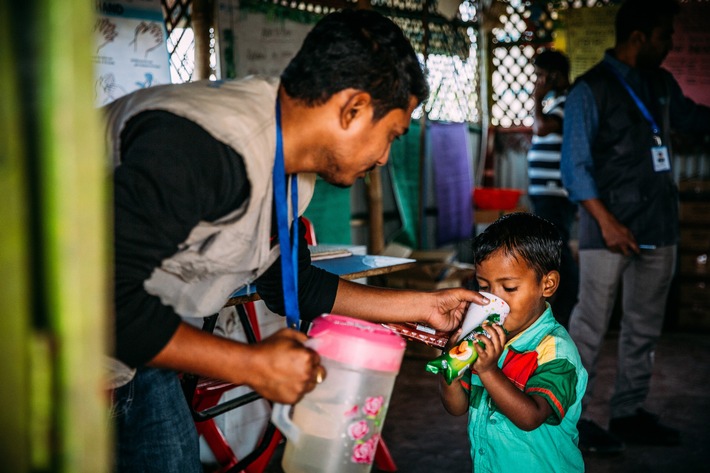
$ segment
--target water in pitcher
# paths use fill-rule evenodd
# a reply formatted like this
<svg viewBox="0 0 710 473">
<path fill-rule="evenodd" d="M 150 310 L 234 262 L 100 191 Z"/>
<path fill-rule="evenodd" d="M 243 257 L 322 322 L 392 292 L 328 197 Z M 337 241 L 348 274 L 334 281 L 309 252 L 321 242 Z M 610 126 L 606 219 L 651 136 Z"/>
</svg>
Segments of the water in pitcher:
<svg viewBox="0 0 710 473">
<path fill-rule="evenodd" d="M 293 411 L 293 421 L 302 429 L 298 446 L 287 440 L 282 464 L 286 473 L 366 473 L 370 472 L 395 379 L 394 374 L 360 368 L 356 370 L 336 361 L 324 359 L 323 363 L 327 370 L 327 378 L 314 391 L 306 395 Z"/>
</svg>

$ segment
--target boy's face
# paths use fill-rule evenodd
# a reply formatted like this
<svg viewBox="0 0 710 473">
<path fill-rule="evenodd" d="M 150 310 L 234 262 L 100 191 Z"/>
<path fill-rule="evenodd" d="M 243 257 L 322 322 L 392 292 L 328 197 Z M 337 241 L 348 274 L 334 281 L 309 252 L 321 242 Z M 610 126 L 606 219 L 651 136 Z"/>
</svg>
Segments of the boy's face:
<svg viewBox="0 0 710 473">
<path fill-rule="evenodd" d="M 509 333 L 510 339 L 533 324 L 546 309 L 545 300 L 553 295 L 559 284 L 559 275 L 558 271 L 552 271 L 539 280 L 534 271 L 521 257 L 515 258 L 506 254 L 501 250 L 497 250 L 484 261 L 476 265 L 476 277 L 481 291 L 489 292 L 506 301 L 510 307 L 510 312 L 504 323 L 504 327 Z"/>
<path fill-rule="evenodd" d="M 558 91 L 566 88 L 567 84 L 565 83 L 563 74 L 558 71 L 550 70 L 535 66 L 535 73 L 537 77 L 535 85 L 545 90 L 553 90 Z"/>
</svg>

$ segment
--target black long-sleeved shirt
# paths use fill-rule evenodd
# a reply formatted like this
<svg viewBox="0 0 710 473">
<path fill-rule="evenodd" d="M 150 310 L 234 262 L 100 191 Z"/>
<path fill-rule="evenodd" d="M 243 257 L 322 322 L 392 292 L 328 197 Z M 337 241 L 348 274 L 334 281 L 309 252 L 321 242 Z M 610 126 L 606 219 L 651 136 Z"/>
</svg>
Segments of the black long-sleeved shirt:
<svg viewBox="0 0 710 473">
<path fill-rule="evenodd" d="M 214 221 L 238 208 L 249 198 L 250 189 L 243 158 L 227 145 L 218 141 L 193 122 L 164 111 L 142 112 L 128 122 L 121 135 L 121 165 L 116 168 L 114 176 L 114 212 L 116 344 L 115 350 L 117 358 L 132 367 L 143 365 L 160 352 L 176 331 L 181 319 L 171 307 L 163 305 L 158 298 L 147 293 L 142 285 L 164 259 L 172 255 L 200 221 Z M 339 277 L 312 266 L 305 238 L 305 231 L 301 225 L 299 251 L 299 302 L 302 318 L 308 320 L 333 308 Z M 283 314 L 280 259 L 257 281 L 257 292 L 272 311 Z M 272 224 L 272 241 L 277 243 L 276 225 Z"/>
</svg>

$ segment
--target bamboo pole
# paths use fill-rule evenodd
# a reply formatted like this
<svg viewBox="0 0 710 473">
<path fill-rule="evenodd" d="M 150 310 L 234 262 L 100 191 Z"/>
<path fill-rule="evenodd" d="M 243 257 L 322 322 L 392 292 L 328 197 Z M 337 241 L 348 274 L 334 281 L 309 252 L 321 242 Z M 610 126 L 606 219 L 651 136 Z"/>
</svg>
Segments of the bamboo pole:
<svg viewBox="0 0 710 473">
<path fill-rule="evenodd" d="M 368 173 L 368 177 L 365 181 L 366 193 L 366 201 L 368 208 L 368 253 L 373 254 L 380 254 L 384 251 L 385 243 L 384 233 L 383 200 L 381 171 L 378 167 Z M 369 0 L 357 0 L 357 9 L 371 9 L 371 4 Z"/>
<path fill-rule="evenodd" d="M 19 68 L 13 48 L 16 44 L 13 35 L 11 8 L 8 2 L 0 2 L 0 64 L 4 64 L 0 69 L 0 120 L 0 192 L 3 197 L 3 203 L 0 207 L 0 219 L 3 223 L 3 228 L 0 232 L 0 312 L 0 331 L 4 340 L 0 346 L 0 372 L 4 375 L 0 388 L 0 461 L 6 471 L 25 472 L 30 470 L 30 426 L 27 420 L 30 416 L 29 372 L 26 368 L 29 364 L 27 345 L 30 337 L 29 274 L 29 250 L 26 177 L 23 162 L 26 156 L 22 140 L 22 109 L 19 97 Z"/>
<path fill-rule="evenodd" d="M 211 70 L 210 63 L 210 30 L 214 25 L 214 0 L 193 0 L 192 7 L 191 22 L 194 34 L 195 42 L 194 59 L 195 63 L 194 76 L 194 80 L 209 79 Z"/>
<path fill-rule="evenodd" d="M 101 140 L 99 112 L 95 109 L 92 91 L 94 86 L 93 43 L 86 40 L 95 20 L 94 3 L 83 0 L 31 0 L 34 5 L 32 20 L 39 36 L 36 76 L 34 80 L 37 102 L 36 136 L 28 138 L 38 140 L 36 187 L 40 192 L 37 211 L 40 224 L 37 240 L 42 252 L 40 260 L 41 286 L 33 288 L 33 298 L 41 298 L 47 332 L 52 341 L 46 353 L 53 377 L 51 404 L 53 417 L 52 471 L 70 473 L 111 472 L 109 449 L 110 442 L 107 397 L 103 378 L 104 356 L 107 351 L 107 327 L 111 317 L 108 286 L 112 271 L 109 263 L 108 200 L 108 162 Z"/>
<path fill-rule="evenodd" d="M 422 115 L 420 121 L 420 139 L 419 162 L 419 206 L 418 210 L 419 220 L 418 224 L 419 234 L 417 247 L 421 249 L 424 248 L 426 239 L 426 194 L 424 190 L 426 189 L 426 144 L 427 112 L 425 106 L 422 106 Z M 423 50 L 424 66 L 426 71 L 428 56 L 430 33 L 428 17 L 428 13 L 430 6 L 430 0 L 425 0 L 422 15 L 423 43 Z"/>
<path fill-rule="evenodd" d="M 365 181 L 367 194 L 366 199 L 368 205 L 369 225 L 368 253 L 373 254 L 381 254 L 384 250 L 384 230 L 383 207 L 383 199 L 381 177 L 381 173 L 378 167 L 369 172 L 368 177 Z"/>
<path fill-rule="evenodd" d="M 481 133 L 479 157 L 475 171 L 475 180 L 474 185 L 479 186 L 483 185 L 486 159 L 489 154 L 489 147 L 491 144 L 489 139 L 490 115 L 490 94 L 489 87 L 490 81 L 489 70 L 490 72 L 489 63 L 490 59 L 488 54 L 489 40 L 489 35 L 488 28 L 482 26 L 479 31 L 479 38 L 480 44 L 478 49 L 479 65 L 479 81 L 481 112 Z M 482 17 L 481 25 L 485 25 L 486 19 Z M 482 12 L 482 16 L 486 14 Z"/>
</svg>

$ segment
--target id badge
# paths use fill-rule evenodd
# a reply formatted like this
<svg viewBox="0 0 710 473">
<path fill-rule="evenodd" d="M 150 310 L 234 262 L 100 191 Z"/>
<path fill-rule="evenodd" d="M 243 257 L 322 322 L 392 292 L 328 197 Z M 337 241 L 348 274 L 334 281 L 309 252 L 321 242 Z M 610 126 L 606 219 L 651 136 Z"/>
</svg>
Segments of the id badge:
<svg viewBox="0 0 710 473">
<path fill-rule="evenodd" d="M 668 149 L 666 146 L 655 146 L 651 148 L 654 171 L 657 172 L 669 171 L 671 167 L 670 159 Z"/>
</svg>

